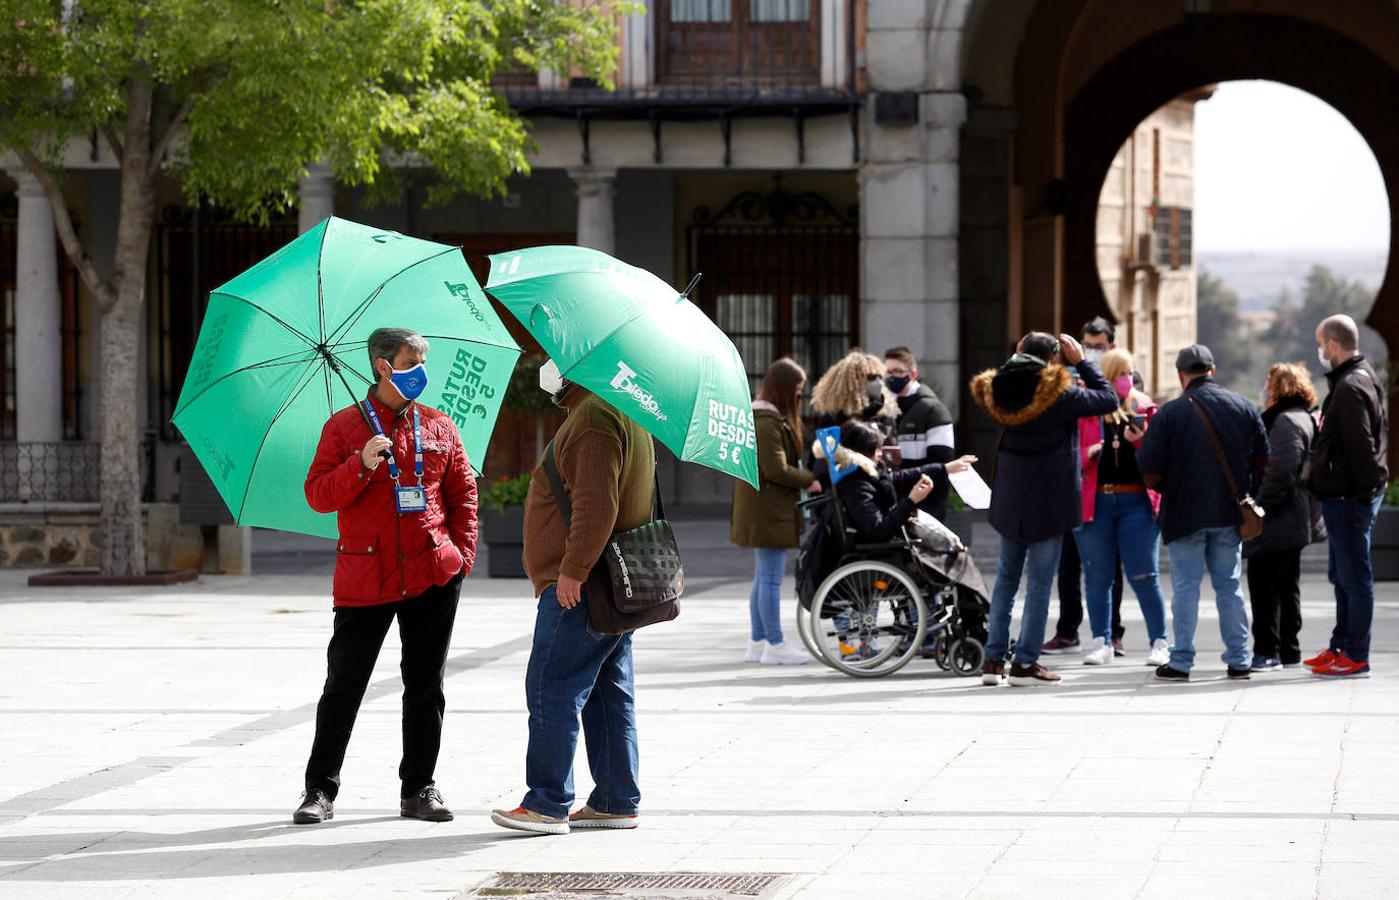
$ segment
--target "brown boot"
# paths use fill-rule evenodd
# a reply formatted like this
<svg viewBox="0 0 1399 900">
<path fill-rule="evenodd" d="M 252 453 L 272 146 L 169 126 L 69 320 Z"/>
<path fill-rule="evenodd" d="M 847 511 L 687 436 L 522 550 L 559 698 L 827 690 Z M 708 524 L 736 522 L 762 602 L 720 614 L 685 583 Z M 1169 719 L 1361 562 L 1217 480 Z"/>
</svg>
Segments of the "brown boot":
<svg viewBox="0 0 1399 900">
<path fill-rule="evenodd" d="M 1005 679 L 1006 671 L 1006 666 L 1004 661 L 996 661 L 988 660 L 983 663 L 982 672 L 982 684 L 988 686 L 998 686 Z"/>
<path fill-rule="evenodd" d="M 1007 680 L 1011 686 L 1036 686 L 1057 684 L 1062 681 L 1061 676 L 1036 663 L 1029 666 L 1011 665 Z"/>
</svg>

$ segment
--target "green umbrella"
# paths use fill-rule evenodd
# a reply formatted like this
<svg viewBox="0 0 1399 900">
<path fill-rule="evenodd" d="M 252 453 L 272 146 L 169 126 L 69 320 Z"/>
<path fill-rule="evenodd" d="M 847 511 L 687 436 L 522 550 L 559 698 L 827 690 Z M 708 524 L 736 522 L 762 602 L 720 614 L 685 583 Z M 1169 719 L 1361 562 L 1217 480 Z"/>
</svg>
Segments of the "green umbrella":
<svg viewBox="0 0 1399 900">
<path fill-rule="evenodd" d="M 306 503 L 302 486 L 324 424 L 333 413 L 364 398 L 372 376 L 366 349 L 369 334 L 378 327 L 407 327 L 429 338 L 429 385 L 419 401 L 448 413 L 456 422 L 470 460 L 479 470 L 519 350 L 470 272 L 459 249 L 331 217 L 213 292 L 173 418 L 238 523 L 331 537 L 336 535 L 335 516 L 315 513 Z"/>
<path fill-rule="evenodd" d="M 487 289 L 530 331 L 568 379 L 584 386 L 641 425 L 684 460 L 705 465 L 757 485 L 758 472 L 751 400 L 745 367 L 732 341 L 683 294 L 651 273 L 619 261 L 599 251 L 573 246 L 544 246 L 492 256 Z"/>
</svg>

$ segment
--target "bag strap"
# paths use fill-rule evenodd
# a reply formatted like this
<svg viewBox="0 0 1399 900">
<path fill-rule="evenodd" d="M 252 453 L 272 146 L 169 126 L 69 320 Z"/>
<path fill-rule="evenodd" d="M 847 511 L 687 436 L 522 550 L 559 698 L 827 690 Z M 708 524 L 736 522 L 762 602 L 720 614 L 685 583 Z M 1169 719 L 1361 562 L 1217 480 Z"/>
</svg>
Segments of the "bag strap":
<svg viewBox="0 0 1399 900">
<path fill-rule="evenodd" d="M 544 466 L 555 501 L 559 508 L 566 529 L 571 528 L 571 505 L 565 485 L 556 463 L 554 451 L 554 443 L 552 439 L 546 447 L 544 457 Z M 653 487 L 652 522 L 665 518 L 659 483 L 658 473 L 653 466 Z"/>
<path fill-rule="evenodd" d="M 1237 501 L 1241 498 L 1235 480 L 1229 467 L 1225 453 L 1214 428 L 1208 416 L 1196 401 L 1187 395 L 1185 399 L 1200 418 L 1211 441 L 1222 472 L 1224 476 L 1232 497 Z"/>
</svg>

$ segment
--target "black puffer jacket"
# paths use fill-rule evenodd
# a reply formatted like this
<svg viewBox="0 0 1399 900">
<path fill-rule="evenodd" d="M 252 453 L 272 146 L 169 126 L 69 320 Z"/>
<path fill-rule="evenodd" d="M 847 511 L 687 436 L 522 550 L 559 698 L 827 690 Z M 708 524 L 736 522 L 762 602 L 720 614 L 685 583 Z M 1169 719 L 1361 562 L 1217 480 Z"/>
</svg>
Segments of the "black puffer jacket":
<svg viewBox="0 0 1399 900">
<path fill-rule="evenodd" d="M 1281 400 L 1263 413 L 1263 421 L 1268 433 L 1269 456 L 1266 470 L 1255 481 L 1253 495 L 1266 511 L 1261 537 L 1243 544 L 1243 556 L 1250 557 L 1260 554 L 1301 549 L 1311 543 L 1325 539 L 1326 533 L 1321 519 L 1320 504 L 1302 482 L 1303 469 L 1309 457 L 1317 428 L 1304 400 L 1292 397 Z"/>
<path fill-rule="evenodd" d="M 1321 429 L 1313 446 L 1310 488 L 1321 498 L 1346 498 L 1370 500 L 1385 490 L 1387 483 L 1388 426 L 1378 376 L 1363 355 L 1356 355 L 1326 374 L 1330 389 L 1323 404 Z"/>
<path fill-rule="evenodd" d="M 896 426 L 896 439 L 902 452 L 902 465 L 910 467 L 930 462 L 948 462 L 955 458 L 953 423 L 949 410 L 930 388 L 918 383 L 914 392 L 897 398 L 900 413 Z M 933 492 L 919 507 L 940 520 L 946 520 L 950 482 L 944 479 L 939 481 Z"/>
<path fill-rule="evenodd" d="M 835 487 L 841 501 L 847 526 L 855 528 L 859 543 L 883 543 L 892 540 L 917 509 L 907 494 L 922 475 L 931 476 L 936 484 L 946 479 L 945 466 L 939 462 L 892 471 L 881 464 L 877 465 L 862 455 L 852 454 L 858 469 L 844 477 Z"/>
</svg>

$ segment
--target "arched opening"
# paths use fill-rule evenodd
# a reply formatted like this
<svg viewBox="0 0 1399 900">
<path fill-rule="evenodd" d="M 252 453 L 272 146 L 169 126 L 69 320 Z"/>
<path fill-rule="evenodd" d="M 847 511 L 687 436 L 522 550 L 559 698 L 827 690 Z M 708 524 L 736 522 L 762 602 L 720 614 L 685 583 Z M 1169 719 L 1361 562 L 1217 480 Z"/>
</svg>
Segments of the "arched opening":
<svg viewBox="0 0 1399 900">
<path fill-rule="evenodd" d="M 1197 339 L 1213 348 L 1221 382 L 1250 396 L 1257 394 L 1270 362 L 1282 360 L 1308 363 L 1318 380 L 1322 373 L 1312 351 L 1311 327 L 1326 315 L 1342 311 L 1364 322 L 1385 272 L 1391 231 L 1384 185 L 1376 158 L 1362 137 L 1338 111 L 1310 94 L 1275 82 L 1241 81 L 1200 87 L 1168 102 L 1137 124 L 1115 155 L 1099 193 L 1096 226 L 1097 265 L 1105 299 L 1118 325 L 1118 344 L 1132 350 L 1149 390 L 1165 398 L 1176 392 L 1172 358 L 1178 348 Z M 1362 350 L 1381 368 L 1387 357 L 1384 340 L 1363 325 Z"/>
</svg>

